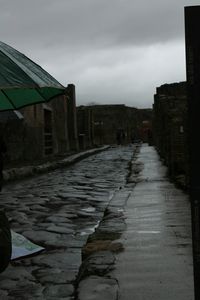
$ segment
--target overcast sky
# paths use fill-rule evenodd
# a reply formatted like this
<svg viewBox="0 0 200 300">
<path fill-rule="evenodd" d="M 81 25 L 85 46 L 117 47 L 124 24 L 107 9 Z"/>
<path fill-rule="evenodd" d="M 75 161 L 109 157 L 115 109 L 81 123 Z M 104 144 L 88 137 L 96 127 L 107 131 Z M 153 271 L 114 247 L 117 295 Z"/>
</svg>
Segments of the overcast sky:
<svg viewBox="0 0 200 300">
<path fill-rule="evenodd" d="M 101 104 L 124 104 L 137 107 L 152 107 L 154 93 L 157 86 L 166 83 L 178 82 L 185 80 L 184 6 L 200 4 L 200 1 L 189 0 L 78 0 L 0 0 L 0 40 L 15 48 L 40 65 L 66 87 L 70 82 L 76 84 L 77 105 L 86 104 L 93 102 Z"/>
</svg>

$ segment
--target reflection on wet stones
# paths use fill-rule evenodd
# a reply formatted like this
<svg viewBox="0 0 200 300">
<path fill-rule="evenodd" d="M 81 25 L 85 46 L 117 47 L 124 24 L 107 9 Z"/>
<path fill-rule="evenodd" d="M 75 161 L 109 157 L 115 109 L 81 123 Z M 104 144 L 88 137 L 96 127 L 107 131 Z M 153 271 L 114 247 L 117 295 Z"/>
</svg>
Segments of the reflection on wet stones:
<svg viewBox="0 0 200 300">
<path fill-rule="evenodd" d="M 52 232 L 64 234 L 73 234 L 74 232 L 74 230 L 69 228 L 66 228 L 59 226 L 52 225 L 48 227 L 47 228 L 46 230 L 50 232 Z"/>
<path fill-rule="evenodd" d="M 78 273 L 81 262 L 81 251 L 87 240 L 90 233 L 94 231 L 98 223 L 102 218 L 106 207 L 110 199 L 110 195 L 117 189 L 126 183 L 127 167 L 132 156 L 133 150 L 131 147 L 118 147 L 88 158 L 66 169 L 63 168 L 50 173 L 27 179 L 17 183 L 9 183 L 4 189 L 0 196 L 1 205 L 5 208 L 11 223 L 11 227 L 13 230 L 21 233 L 35 243 L 45 247 L 45 251 L 35 256 L 29 257 L 12 262 L 9 267 L 2 275 L 6 277 L 6 282 L 1 277 L 0 291 L 0 295 L 9 294 L 10 300 L 19 299 L 25 300 L 30 299 L 70 299 L 73 292 L 73 284 Z M 98 256 L 96 263 L 91 257 L 91 266 L 99 265 L 99 269 L 101 274 L 113 266 L 112 253 L 109 249 L 109 251 L 99 251 L 94 254 Z M 98 236 L 101 240 L 110 240 L 109 245 L 114 244 L 113 240 L 119 237 L 118 232 L 111 232 L 108 239 L 105 231 L 101 232 L 97 230 Z M 18 272 L 19 269 L 23 269 L 33 276 L 24 279 Z M 105 265 L 97 262 L 103 261 L 106 252 Z M 118 161 L 122 155 L 126 159 L 123 161 Z M 104 241 L 100 244 L 105 246 Z M 122 246 L 117 245 L 118 249 Z"/>
<path fill-rule="evenodd" d="M 103 250 L 105 251 L 99 251 L 90 255 L 90 256 L 85 259 L 84 260 L 82 265 L 81 266 L 77 280 L 78 281 L 82 280 L 87 277 L 93 275 L 103 276 L 104 275 L 113 269 L 114 264 L 115 262 L 115 258 L 113 254 L 109 251 Z"/>
<path fill-rule="evenodd" d="M 77 285 L 82 286 L 82 282 L 86 277 L 89 278 L 93 275 L 104 276 L 112 270 L 114 266 L 114 258 L 113 253 L 117 253 L 123 250 L 123 244 L 118 241 L 123 231 L 126 227 L 125 221 L 122 208 L 118 208 L 112 205 L 113 200 L 111 200 L 110 204 L 104 213 L 104 216 L 99 225 L 95 230 L 95 232 L 89 236 L 87 242 L 84 246 L 82 250 L 82 259 L 83 263 L 79 271 L 79 274 L 77 278 Z M 123 199 L 122 203 L 125 203 L 127 198 L 127 193 L 124 193 L 124 198 L 120 197 L 120 199 Z M 78 287 L 78 291 L 82 292 L 82 288 L 80 290 Z"/>
<path fill-rule="evenodd" d="M 105 251 L 118 252 L 123 251 L 123 245 L 119 242 L 114 242 L 110 240 L 95 240 L 91 242 L 89 242 L 83 247 L 82 252 L 82 256 L 83 260 L 93 253 L 101 251 Z"/>
<path fill-rule="evenodd" d="M 78 289 L 78 293 L 77 300 L 86 300 L 91 299 L 100 300 L 105 299 L 114 300 L 118 299 L 118 284 L 116 280 L 114 279 L 107 278 L 103 278 L 99 276 L 89 276 L 81 282 L 79 287 Z"/>
</svg>

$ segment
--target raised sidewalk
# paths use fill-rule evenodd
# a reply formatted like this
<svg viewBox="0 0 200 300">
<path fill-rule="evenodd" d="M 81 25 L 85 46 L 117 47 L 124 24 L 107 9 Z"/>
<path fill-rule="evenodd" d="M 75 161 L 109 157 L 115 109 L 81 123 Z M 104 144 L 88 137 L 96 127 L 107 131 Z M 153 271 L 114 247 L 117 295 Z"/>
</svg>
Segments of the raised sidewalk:
<svg viewBox="0 0 200 300">
<path fill-rule="evenodd" d="M 194 300 L 191 236 L 191 225 L 190 204 L 187 194 L 175 187 L 166 176 L 166 169 L 162 164 L 154 148 L 143 144 L 139 153 L 132 159 L 132 171 L 125 187 L 114 196 L 109 205 L 106 213 L 96 232 L 89 240 L 83 252 L 83 258 L 86 257 L 81 269 L 77 293 L 77 299 L 82 300 L 90 299 L 97 300 L 152 300 Z"/>
</svg>

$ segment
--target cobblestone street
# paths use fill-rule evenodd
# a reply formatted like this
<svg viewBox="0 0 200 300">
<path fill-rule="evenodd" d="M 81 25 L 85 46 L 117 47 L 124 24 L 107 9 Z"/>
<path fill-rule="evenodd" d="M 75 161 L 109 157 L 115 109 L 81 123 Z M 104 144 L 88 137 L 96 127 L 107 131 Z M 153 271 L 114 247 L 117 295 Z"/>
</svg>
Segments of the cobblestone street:
<svg viewBox="0 0 200 300">
<path fill-rule="evenodd" d="M 83 160 L 67 168 L 63 168 L 52 172 L 16 182 L 7 184 L 4 188 L 0 196 L 1 207 L 5 208 L 6 213 L 9 218 L 12 230 L 23 235 L 35 243 L 45 248 L 43 252 L 34 256 L 12 261 L 8 268 L 0 276 L 0 299 L 6 299 L 10 300 L 19 299 L 73 299 L 74 287 L 74 282 L 78 273 L 81 262 L 81 252 L 83 245 L 87 242 L 88 235 L 92 233 L 104 214 L 105 209 L 115 190 L 124 186 L 129 170 L 129 163 L 133 154 L 133 146 L 120 147 L 112 148 Z"/>
</svg>

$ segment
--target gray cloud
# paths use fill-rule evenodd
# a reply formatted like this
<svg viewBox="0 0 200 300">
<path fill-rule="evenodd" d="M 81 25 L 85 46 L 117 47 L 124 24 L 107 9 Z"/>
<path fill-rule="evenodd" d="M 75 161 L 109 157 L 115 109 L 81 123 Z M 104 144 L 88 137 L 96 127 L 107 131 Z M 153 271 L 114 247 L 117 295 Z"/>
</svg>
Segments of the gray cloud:
<svg viewBox="0 0 200 300">
<path fill-rule="evenodd" d="M 9 44 L 33 59 L 65 85 L 73 81 L 77 87 L 77 103 L 85 103 L 93 101 L 101 103 L 123 103 L 134 106 L 151 106 L 155 87 L 163 83 L 184 80 L 185 76 L 184 62 L 184 5 L 197 5 L 199 1 L 147 0 L 30 0 L 0 0 L 0 32 L 1 40 Z"/>
</svg>

